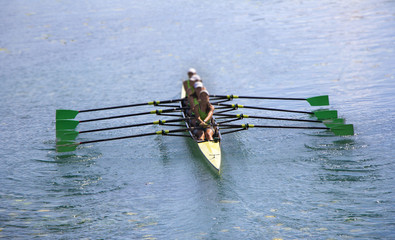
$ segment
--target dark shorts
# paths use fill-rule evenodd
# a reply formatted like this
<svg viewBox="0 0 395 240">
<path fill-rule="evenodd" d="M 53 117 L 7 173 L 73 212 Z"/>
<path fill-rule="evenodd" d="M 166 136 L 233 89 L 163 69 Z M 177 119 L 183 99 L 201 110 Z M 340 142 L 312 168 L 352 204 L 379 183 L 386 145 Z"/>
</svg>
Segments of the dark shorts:
<svg viewBox="0 0 395 240">
<path fill-rule="evenodd" d="M 199 127 L 201 126 L 197 127 L 197 128 L 193 130 L 193 132 L 195 135 L 199 132 L 197 131 L 204 131 L 204 133 L 207 129 L 211 129 L 214 133 L 215 132 L 213 127 L 212 126 L 204 127 Z"/>
</svg>

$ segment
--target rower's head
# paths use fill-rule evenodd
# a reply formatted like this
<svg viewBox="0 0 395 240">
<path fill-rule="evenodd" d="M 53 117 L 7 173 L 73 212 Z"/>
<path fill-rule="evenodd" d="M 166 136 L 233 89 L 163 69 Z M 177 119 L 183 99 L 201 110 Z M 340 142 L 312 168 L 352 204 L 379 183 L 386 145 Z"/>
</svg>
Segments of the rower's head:
<svg viewBox="0 0 395 240">
<path fill-rule="evenodd" d="M 196 70 L 194 68 L 190 68 L 188 71 L 188 77 L 190 78 L 195 75 L 196 75 Z"/>
<path fill-rule="evenodd" d="M 203 83 L 200 81 L 196 81 L 194 85 L 194 89 L 196 90 L 200 90 L 203 89 Z"/>
<path fill-rule="evenodd" d="M 209 102 L 209 93 L 206 89 L 202 89 L 204 90 L 200 91 L 199 97 L 201 101 L 205 103 L 208 102 Z"/>
<path fill-rule="evenodd" d="M 193 86 L 196 93 L 197 98 L 200 99 L 200 92 L 205 89 L 205 88 L 202 83 L 202 82 L 197 81 L 193 84 L 195 85 Z"/>
<path fill-rule="evenodd" d="M 190 78 L 190 81 L 197 82 L 197 81 L 201 81 L 201 79 L 199 75 L 196 74 L 194 75 Z"/>
</svg>

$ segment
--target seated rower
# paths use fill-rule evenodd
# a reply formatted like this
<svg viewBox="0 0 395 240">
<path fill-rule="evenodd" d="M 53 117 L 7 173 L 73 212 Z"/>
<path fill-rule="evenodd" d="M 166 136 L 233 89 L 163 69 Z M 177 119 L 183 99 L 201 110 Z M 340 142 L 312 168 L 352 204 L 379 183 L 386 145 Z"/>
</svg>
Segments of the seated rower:
<svg viewBox="0 0 395 240">
<path fill-rule="evenodd" d="M 202 129 L 197 129 L 196 134 L 198 139 L 202 141 L 207 140 L 212 141 L 213 139 L 214 130 L 212 126 L 210 125 L 214 111 L 214 106 L 210 104 L 209 99 L 209 94 L 207 90 L 201 90 L 199 96 L 199 100 L 197 105 L 195 105 L 194 110 L 196 118 L 196 124 Z"/>
<path fill-rule="evenodd" d="M 197 98 L 198 101 L 199 99 L 198 95 L 199 96 L 201 91 L 204 90 L 206 90 L 206 88 L 204 87 L 202 82 L 200 81 L 196 81 L 194 85 L 195 94 Z"/>
<path fill-rule="evenodd" d="M 199 79 L 201 78 L 196 74 L 196 70 L 192 68 L 191 67 L 188 71 L 188 79 L 183 82 L 183 85 L 186 92 L 188 92 L 188 89 L 193 89 L 193 85 L 196 80 L 194 77 L 197 77 Z"/>
<path fill-rule="evenodd" d="M 194 86 L 195 83 L 201 81 L 200 77 L 198 75 L 194 75 L 191 79 L 188 80 L 190 85 L 190 88 L 186 89 L 186 93 L 189 106 L 191 107 L 190 109 L 191 115 L 193 112 L 193 108 L 195 104 L 196 106 L 196 100 L 198 99 L 198 95 L 197 97 Z"/>
<path fill-rule="evenodd" d="M 190 94 L 190 95 L 188 98 L 188 103 L 192 106 L 188 113 L 189 113 L 189 115 L 194 117 L 194 107 L 199 104 L 198 100 L 199 100 L 198 96 L 199 96 L 201 91 L 206 89 L 201 81 L 196 81 L 194 85 L 194 92 Z M 194 127 L 196 127 L 197 126 L 195 117 L 194 118 L 190 120 L 190 125 Z"/>
<path fill-rule="evenodd" d="M 188 71 L 187 76 L 188 74 L 188 78 L 189 80 L 192 76 L 197 74 L 196 69 L 192 68 L 191 67 Z"/>
</svg>

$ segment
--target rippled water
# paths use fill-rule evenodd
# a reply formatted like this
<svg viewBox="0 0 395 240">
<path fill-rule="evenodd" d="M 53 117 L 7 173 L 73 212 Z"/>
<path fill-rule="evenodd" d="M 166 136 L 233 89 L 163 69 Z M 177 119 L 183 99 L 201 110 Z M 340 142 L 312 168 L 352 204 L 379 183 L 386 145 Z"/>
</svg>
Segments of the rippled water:
<svg viewBox="0 0 395 240">
<path fill-rule="evenodd" d="M 182 1 L 44 1 L 2 1 L 0 13 L 0 80 L 1 84 L 0 193 L 0 237 L 7 239 L 331 239 L 395 239 L 394 149 L 394 100 L 395 85 L 393 65 L 395 58 L 395 1 L 389 1 Z M 189 139 L 159 136 L 84 145 L 75 152 L 59 154 L 54 151 L 55 110 L 59 108 L 84 109 L 174 98 L 178 97 L 182 78 L 189 67 L 196 67 L 211 93 L 290 97 L 307 97 L 325 94 L 330 95 L 331 105 L 347 122 L 355 125 L 356 136 L 336 137 L 324 131 L 314 130 L 253 129 L 225 136 L 222 143 L 223 168 L 220 176 L 213 172 Z M 157 120 L 158 116 L 142 116 L 80 125 L 79 130 Z M 147 127 L 81 135 L 81 140 L 90 140 L 159 130 L 161 127 Z M 304 103 L 294 102 L 239 100 L 241 104 L 313 111 Z M 148 106 L 132 109 L 82 114 L 77 117 L 83 119 L 151 110 Z M 302 115 L 238 110 L 251 115 L 278 116 L 309 118 Z M 249 123 L 274 124 L 288 124 L 258 120 Z"/>
</svg>

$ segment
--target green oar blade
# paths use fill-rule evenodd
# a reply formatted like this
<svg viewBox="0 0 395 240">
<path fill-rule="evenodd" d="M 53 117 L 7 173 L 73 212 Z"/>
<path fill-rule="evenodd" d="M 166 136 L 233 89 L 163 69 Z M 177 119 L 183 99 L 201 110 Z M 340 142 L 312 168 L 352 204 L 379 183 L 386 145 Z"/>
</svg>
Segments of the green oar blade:
<svg viewBox="0 0 395 240">
<path fill-rule="evenodd" d="M 335 135 L 340 136 L 354 135 L 354 129 L 352 124 L 338 124 L 338 125 L 331 127 L 330 128 L 330 129 Z"/>
<path fill-rule="evenodd" d="M 56 112 L 56 119 L 74 119 L 79 112 L 80 111 L 73 110 L 57 109 Z"/>
<path fill-rule="evenodd" d="M 73 120 L 61 119 L 56 121 L 56 130 L 63 130 L 70 129 L 68 130 L 75 129 L 79 123 L 79 121 Z"/>
<path fill-rule="evenodd" d="M 313 112 L 315 116 L 316 116 L 318 120 L 333 119 L 337 118 L 338 116 L 337 111 L 335 110 L 318 110 Z"/>
<path fill-rule="evenodd" d="M 318 96 L 305 99 L 309 102 L 309 104 L 312 106 L 328 106 L 329 104 L 329 99 L 328 95 L 321 95 L 323 96 Z"/>
<path fill-rule="evenodd" d="M 79 133 L 78 131 L 70 130 L 57 130 L 56 133 L 56 138 L 61 141 L 68 140 L 75 140 Z"/>
<path fill-rule="evenodd" d="M 68 152 L 76 150 L 77 147 L 80 143 L 72 141 L 58 141 L 56 144 L 56 151 L 59 152 Z"/>
</svg>

